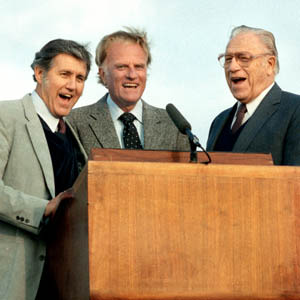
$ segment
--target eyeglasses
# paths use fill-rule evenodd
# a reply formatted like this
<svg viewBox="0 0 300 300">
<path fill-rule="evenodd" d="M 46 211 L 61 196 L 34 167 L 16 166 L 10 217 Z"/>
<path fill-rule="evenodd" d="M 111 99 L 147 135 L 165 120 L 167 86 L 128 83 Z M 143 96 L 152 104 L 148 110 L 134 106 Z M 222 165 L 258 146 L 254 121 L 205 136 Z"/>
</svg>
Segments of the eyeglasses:
<svg viewBox="0 0 300 300">
<path fill-rule="evenodd" d="M 250 53 L 246 52 L 239 52 L 231 55 L 221 54 L 218 56 L 218 60 L 220 64 L 223 68 L 228 68 L 228 67 L 231 63 L 234 57 L 236 61 L 241 67 L 248 67 L 253 60 L 259 57 L 261 57 L 267 55 L 273 55 L 269 53 L 265 53 L 256 55 L 251 55 Z"/>
</svg>

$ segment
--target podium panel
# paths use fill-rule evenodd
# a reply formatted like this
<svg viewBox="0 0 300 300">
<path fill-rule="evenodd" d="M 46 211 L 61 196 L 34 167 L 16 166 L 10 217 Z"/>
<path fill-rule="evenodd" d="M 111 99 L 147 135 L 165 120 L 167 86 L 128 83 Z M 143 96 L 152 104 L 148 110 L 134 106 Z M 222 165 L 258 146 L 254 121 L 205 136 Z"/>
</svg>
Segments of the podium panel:
<svg viewBox="0 0 300 300">
<path fill-rule="evenodd" d="M 55 270 L 60 274 L 59 287 L 62 299 L 110 299 L 146 300 L 161 299 L 300 299 L 300 167 L 237 165 L 214 165 L 141 162 L 99 161 L 89 161 L 86 167 L 75 184 L 75 200 L 68 203 L 62 221 L 68 224 L 66 233 L 60 232 L 60 243 L 64 245 L 60 255 L 67 255 L 74 260 L 62 258 Z M 57 261 L 59 254 L 53 250 L 52 261 Z M 56 248 L 60 245 L 56 240 Z"/>
</svg>

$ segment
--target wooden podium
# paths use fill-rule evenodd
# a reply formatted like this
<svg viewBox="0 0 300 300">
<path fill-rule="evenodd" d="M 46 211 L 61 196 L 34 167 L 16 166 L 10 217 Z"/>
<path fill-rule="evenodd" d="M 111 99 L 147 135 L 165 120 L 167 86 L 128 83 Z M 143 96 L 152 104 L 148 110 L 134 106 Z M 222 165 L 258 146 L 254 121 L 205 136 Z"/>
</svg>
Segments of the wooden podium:
<svg viewBox="0 0 300 300">
<path fill-rule="evenodd" d="M 203 299 L 300 299 L 300 168 L 296 167 L 225 164 L 212 164 L 208 165 L 187 163 L 114 161 L 110 155 L 110 160 L 90 160 L 74 185 L 76 198 L 65 204 L 57 219 L 49 248 L 51 268 L 61 299 L 76 300 L 124 299 L 137 300 L 180 299 L 184 300 Z"/>
</svg>

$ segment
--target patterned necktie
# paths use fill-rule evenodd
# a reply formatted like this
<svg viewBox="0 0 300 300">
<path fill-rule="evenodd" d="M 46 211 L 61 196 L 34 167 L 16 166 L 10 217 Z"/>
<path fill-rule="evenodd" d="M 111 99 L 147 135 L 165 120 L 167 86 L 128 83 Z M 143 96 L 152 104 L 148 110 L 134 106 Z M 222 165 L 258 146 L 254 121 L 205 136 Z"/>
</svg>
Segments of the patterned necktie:
<svg viewBox="0 0 300 300">
<path fill-rule="evenodd" d="M 59 119 L 58 128 L 58 132 L 64 134 L 66 133 L 66 126 L 65 121 L 61 118 Z"/>
<path fill-rule="evenodd" d="M 246 105 L 245 104 L 241 104 L 239 107 L 237 114 L 236 120 L 235 121 L 232 127 L 232 133 L 235 134 L 238 130 L 241 127 L 244 116 L 247 111 Z"/>
<path fill-rule="evenodd" d="M 123 135 L 124 147 L 127 149 L 143 149 L 141 142 L 139 138 L 137 130 L 133 122 L 136 118 L 133 114 L 127 112 L 122 114 L 119 118 L 123 123 L 124 124 Z"/>
</svg>

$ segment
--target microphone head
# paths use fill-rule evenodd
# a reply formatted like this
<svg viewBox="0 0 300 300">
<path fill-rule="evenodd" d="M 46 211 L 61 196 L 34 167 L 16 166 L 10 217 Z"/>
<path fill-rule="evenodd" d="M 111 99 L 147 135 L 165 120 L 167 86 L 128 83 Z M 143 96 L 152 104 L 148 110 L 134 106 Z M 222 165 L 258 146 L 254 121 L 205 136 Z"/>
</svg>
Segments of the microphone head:
<svg viewBox="0 0 300 300">
<path fill-rule="evenodd" d="M 169 116 L 172 120 L 178 129 L 182 134 L 187 134 L 186 131 L 187 129 L 191 130 L 191 126 L 190 124 L 177 109 L 173 104 L 169 103 L 166 107 L 166 110 Z"/>
</svg>

